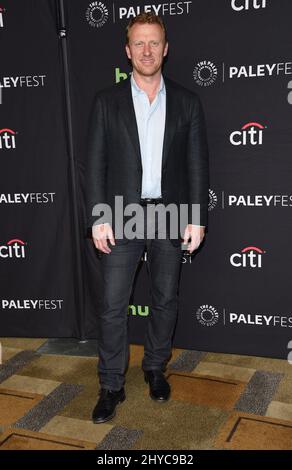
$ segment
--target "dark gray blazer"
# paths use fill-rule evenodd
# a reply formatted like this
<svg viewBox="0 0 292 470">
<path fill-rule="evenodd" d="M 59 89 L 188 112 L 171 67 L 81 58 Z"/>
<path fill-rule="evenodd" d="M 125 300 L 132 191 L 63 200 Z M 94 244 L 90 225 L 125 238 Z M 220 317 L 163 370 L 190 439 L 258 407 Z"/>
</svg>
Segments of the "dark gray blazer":
<svg viewBox="0 0 292 470">
<path fill-rule="evenodd" d="M 91 215 L 93 206 L 98 203 L 108 203 L 113 209 L 113 231 L 114 229 L 114 195 L 122 195 L 124 204 L 133 203 L 139 203 L 141 197 L 142 167 L 138 131 L 131 91 L 130 77 L 123 81 L 97 93 L 94 100 L 90 117 L 88 140 L 85 187 L 86 199 L 87 227 L 91 227 L 98 218 Z M 208 170 L 208 150 L 204 115 L 200 101 L 196 93 L 190 91 L 164 76 L 166 91 L 166 117 L 163 149 L 161 183 L 163 204 L 200 204 L 200 225 L 207 225 L 209 177 Z M 171 239 L 174 245 L 178 245 L 180 241 L 178 236 Z M 198 223 L 198 220 L 192 220 L 190 210 L 188 223 Z"/>
</svg>

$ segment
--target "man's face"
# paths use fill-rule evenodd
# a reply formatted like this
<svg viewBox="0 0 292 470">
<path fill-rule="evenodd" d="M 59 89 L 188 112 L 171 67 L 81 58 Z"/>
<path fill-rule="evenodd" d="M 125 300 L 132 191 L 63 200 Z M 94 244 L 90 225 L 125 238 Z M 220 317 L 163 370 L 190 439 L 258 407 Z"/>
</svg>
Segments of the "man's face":
<svg viewBox="0 0 292 470">
<path fill-rule="evenodd" d="M 168 43 L 165 43 L 164 33 L 159 24 L 141 24 L 135 23 L 129 31 L 129 44 L 126 45 L 126 51 L 128 58 L 132 61 L 133 70 L 139 74 L 145 76 L 154 76 L 161 68 L 164 56 L 166 56 L 168 48 Z"/>
</svg>

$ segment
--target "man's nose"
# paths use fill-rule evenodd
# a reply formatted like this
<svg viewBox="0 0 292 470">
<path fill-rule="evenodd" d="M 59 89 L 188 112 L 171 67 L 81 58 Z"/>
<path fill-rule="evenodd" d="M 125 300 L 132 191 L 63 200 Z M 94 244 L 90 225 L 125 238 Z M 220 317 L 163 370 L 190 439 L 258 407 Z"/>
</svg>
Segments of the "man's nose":
<svg viewBox="0 0 292 470">
<path fill-rule="evenodd" d="M 144 49 L 143 51 L 144 55 L 149 55 L 151 52 L 150 45 L 146 44 L 144 44 Z"/>
</svg>

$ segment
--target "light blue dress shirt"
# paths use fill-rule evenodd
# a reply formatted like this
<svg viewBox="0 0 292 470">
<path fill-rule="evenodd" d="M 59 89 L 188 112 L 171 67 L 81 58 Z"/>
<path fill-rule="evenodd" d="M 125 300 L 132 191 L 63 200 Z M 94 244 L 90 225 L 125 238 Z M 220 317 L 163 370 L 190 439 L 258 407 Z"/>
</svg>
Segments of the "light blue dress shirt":
<svg viewBox="0 0 292 470">
<path fill-rule="evenodd" d="M 141 90 L 138 86 L 132 74 L 131 77 L 131 87 L 134 106 L 138 130 L 142 163 L 142 187 L 141 198 L 154 198 L 161 197 L 161 175 L 162 155 L 165 125 L 166 105 L 166 92 L 164 80 L 162 75 L 159 89 L 155 98 L 151 104 L 145 91 Z"/>
</svg>

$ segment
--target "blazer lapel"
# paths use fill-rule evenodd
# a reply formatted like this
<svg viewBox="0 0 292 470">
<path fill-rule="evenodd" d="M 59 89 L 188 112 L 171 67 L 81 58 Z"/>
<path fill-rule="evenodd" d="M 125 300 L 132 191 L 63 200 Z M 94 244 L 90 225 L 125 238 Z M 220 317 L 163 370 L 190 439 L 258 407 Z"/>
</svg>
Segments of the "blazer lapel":
<svg viewBox="0 0 292 470">
<path fill-rule="evenodd" d="M 124 94 L 123 92 L 121 103 L 121 107 L 120 111 L 124 117 L 123 120 L 130 136 L 130 140 L 134 148 L 134 153 L 142 170 L 142 163 L 140 147 L 139 137 L 134 105 L 132 97 L 131 86 L 131 82 L 129 77 L 125 81 Z"/>
<path fill-rule="evenodd" d="M 175 101 L 175 95 L 171 86 L 171 85 L 165 76 L 164 79 L 166 90 L 166 109 L 165 126 L 163 146 L 162 159 L 162 169 L 165 168 L 166 163 L 171 144 L 175 131 L 177 123 Z"/>
<path fill-rule="evenodd" d="M 122 96 L 120 113 L 125 117 L 124 122 L 129 134 L 134 150 L 135 155 L 142 170 L 142 163 L 139 138 L 138 129 L 136 120 L 134 104 L 132 99 L 131 84 L 130 78 L 126 78 L 124 85 L 124 92 Z M 172 138 L 173 138 L 177 123 L 175 105 L 175 95 L 171 86 L 171 85 L 166 77 L 164 77 L 166 92 L 166 111 L 162 158 L 162 169 L 165 167 L 169 150 L 171 145 Z"/>
</svg>

